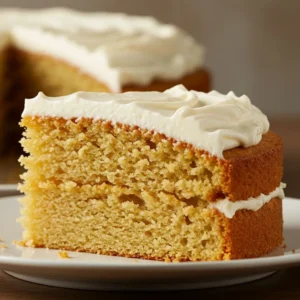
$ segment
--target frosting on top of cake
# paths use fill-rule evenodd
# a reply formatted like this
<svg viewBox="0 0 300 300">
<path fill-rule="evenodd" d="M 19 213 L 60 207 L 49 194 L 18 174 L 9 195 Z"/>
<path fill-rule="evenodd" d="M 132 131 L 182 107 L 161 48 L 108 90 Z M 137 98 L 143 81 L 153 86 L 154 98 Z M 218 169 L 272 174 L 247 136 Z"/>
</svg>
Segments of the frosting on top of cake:
<svg viewBox="0 0 300 300">
<path fill-rule="evenodd" d="M 238 98 L 232 91 L 225 95 L 213 91 L 208 93 L 189 91 L 182 85 L 178 85 L 164 92 L 129 92 L 121 94 L 115 94 L 88 92 L 79 92 L 66 96 L 49 98 L 40 92 L 35 98 L 25 100 L 25 107 L 22 116 L 45 116 L 69 118 L 92 118 L 96 120 L 107 120 L 113 123 L 120 123 L 154 131 L 163 134 L 180 142 L 186 142 L 223 159 L 223 151 L 241 146 L 248 147 L 259 143 L 263 134 L 269 130 L 269 123 L 267 118 L 258 108 L 251 104 L 250 99 L 244 95 Z"/>
<path fill-rule="evenodd" d="M 11 9 L 0 9 L 0 40 L 9 33 L 11 43 L 20 49 L 53 56 L 79 68 L 84 72 L 103 82 L 114 92 L 119 92 L 125 84 L 135 84 L 146 85 L 155 79 L 178 79 L 187 74 L 194 71 L 203 64 L 203 48 L 187 33 L 175 26 L 163 24 L 151 17 L 131 16 L 118 13 L 92 13 L 80 12 L 64 8 L 54 8 L 39 10 Z"/>
</svg>

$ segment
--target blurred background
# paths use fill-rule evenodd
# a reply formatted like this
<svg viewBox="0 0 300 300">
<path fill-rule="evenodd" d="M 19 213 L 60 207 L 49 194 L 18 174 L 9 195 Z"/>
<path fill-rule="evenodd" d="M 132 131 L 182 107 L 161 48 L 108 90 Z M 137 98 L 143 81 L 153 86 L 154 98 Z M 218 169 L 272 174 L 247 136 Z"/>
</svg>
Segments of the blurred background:
<svg viewBox="0 0 300 300">
<path fill-rule="evenodd" d="M 300 188 L 297 181 L 300 174 L 300 59 L 300 0 L 226 0 L 126 0 L 62 0 L 58 1 L 43 0 L 0 0 L 0 7 L 43 8 L 57 6 L 63 6 L 88 11 L 100 11 L 121 12 L 138 15 L 151 15 L 165 23 L 171 23 L 181 27 L 195 37 L 206 48 L 206 57 L 205 64 L 212 73 L 213 83 L 213 88 L 224 93 L 233 90 L 237 95 L 245 94 L 249 96 L 252 102 L 261 108 L 269 117 L 273 129 L 283 137 L 285 146 L 285 180 L 288 184 L 287 196 L 300 196 Z"/>
<path fill-rule="evenodd" d="M 139 15 L 152 15 L 162 22 L 176 24 L 194 36 L 206 48 L 206 62 L 213 74 L 213 87 L 221 92 L 232 90 L 239 94 L 247 94 L 255 104 L 259 105 L 262 110 L 270 116 L 286 114 L 291 115 L 300 114 L 300 15 L 300 0 L 294 0 L 201 0 L 85 0 L 62 0 L 58 1 L 43 0 L 0 0 L 1 6 L 12 7 L 40 8 L 56 6 L 64 6 L 87 11 L 104 11 L 121 12 Z"/>
</svg>

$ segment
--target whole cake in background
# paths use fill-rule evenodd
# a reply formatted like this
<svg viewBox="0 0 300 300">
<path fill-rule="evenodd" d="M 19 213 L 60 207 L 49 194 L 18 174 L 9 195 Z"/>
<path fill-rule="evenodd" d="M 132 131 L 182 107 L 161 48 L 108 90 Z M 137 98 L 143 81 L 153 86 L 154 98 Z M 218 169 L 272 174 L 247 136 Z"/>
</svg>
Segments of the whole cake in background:
<svg viewBox="0 0 300 300">
<path fill-rule="evenodd" d="M 17 124 L 22 111 L 24 99 L 34 97 L 41 91 L 48 96 L 62 96 L 78 91 L 92 91 L 119 92 L 139 90 L 153 90 L 162 91 L 179 83 L 184 84 L 187 88 L 207 92 L 209 88 L 209 77 L 207 72 L 203 67 L 203 49 L 194 39 L 185 32 L 175 26 L 162 24 L 151 17 L 142 17 L 111 13 L 86 13 L 60 8 L 39 10 L 1 9 L 0 14 L 0 117 L 0 127 L 7 129 L 4 133 L 11 142 L 13 136 L 19 137 L 20 132 Z M 2 136 L 0 140 L 0 145 L 4 145 Z"/>
<path fill-rule="evenodd" d="M 34 99 L 26 100 L 21 125 L 27 129 L 21 143 L 29 156 L 19 159 L 28 171 L 21 177 L 25 180 L 20 190 L 25 193 L 22 204 L 23 245 L 113 255 L 170 261 L 223 260 L 256 257 L 269 253 L 283 242 L 282 200 L 284 196 L 282 178 L 282 143 L 280 137 L 270 131 L 267 117 L 251 103 L 247 96 L 238 97 L 232 92 L 225 95 L 215 92 L 206 93 L 189 91 L 180 85 L 163 92 L 130 92 L 122 94 L 90 93 L 81 92 L 63 97 L 50 98 L 41 93 Z"/>
</svg>

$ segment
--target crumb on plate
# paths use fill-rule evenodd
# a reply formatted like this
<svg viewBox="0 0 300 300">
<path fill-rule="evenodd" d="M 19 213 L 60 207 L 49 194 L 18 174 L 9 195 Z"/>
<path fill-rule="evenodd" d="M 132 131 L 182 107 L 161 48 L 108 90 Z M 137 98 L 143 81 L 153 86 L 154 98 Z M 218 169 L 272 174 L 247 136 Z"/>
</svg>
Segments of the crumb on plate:
<svg viewBox="0 0 300 300">
<path fill-rule="evenodd" d="M 58 256 L 61 258 L 66 259 L 70 258 L 70 257 L 67 251 L 64 251 L 62 250 L 58 252 Z"/>
<path fill-rule="evenodd" d="M 296 253 L 296 250 L 294 249 L 292 249 L 292 253 Z"/>
<path fill-rule="evenodd" d="M 6 249 L 7 247 L 3 242 L 1 245 L 1 249 Z"/>
<path fill-rule="evenodd" d="M 16 240 L 15 239 L 12 243 L 17 246 L 26 247 L 35 248 L 35 245 L 34 245 L 32 240 L 27 241 L 27 242 Z"/>
</svg>

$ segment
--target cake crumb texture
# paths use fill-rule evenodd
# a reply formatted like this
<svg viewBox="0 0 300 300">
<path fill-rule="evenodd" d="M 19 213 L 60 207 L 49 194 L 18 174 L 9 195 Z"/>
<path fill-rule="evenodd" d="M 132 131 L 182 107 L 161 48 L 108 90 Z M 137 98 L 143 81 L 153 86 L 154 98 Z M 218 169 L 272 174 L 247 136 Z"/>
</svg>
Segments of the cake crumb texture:
<svg viewBox="0 0 300 300">
<path fill-rule="evenodd" d="M 27 128 L 21 143 L 30 156 L 21 156 L 20 161 L 28 171 L 23 176 L 24 184 L 20 187 L 26 196 L 21 200 L 23 205 L 21 221 L 25 230 L 23 237 L 24 243 L 28 246 L 103 254 L 168 261 L 199 261 L 254 257 L 265 254 L 282 242 L 281 199 L 274 199 L 257 212 L 243 210 L 237 213 L 232 219 L 228 219 L 215 210 L 210 208 L 210 202 L 221 199 L 237 191 L 228 189 L 233 164 L 241 159 L 239 155 L 226 154 L 231 158 L 223 161 L 189 145 L 166 138 L 162 135 L 138 128 L 87 119 L 74 120 L 46 117 L 25 117 L 20 124 Z M 256 194 L 255 184 L 249 182 L 248 193 Z M 247 156 L 253 161 L 252 167 L 256 165 L 252 154 Z M 271 152 L 267 146 L 259 151 Z"/>
<path fill-rule="evenodd" d="M 224 225 L 225 239 L 228 241 L 225 247 L 225 251 L 230 251 L 230 255 L 231 259 L 245 258 L 258 257 L 262 255 L 262 248 L 267 253 L 271 252 L 275 247 L 282 245 L 283 239 L 283 228 L 282 203 L 282 199 L 278 198 L 274 198 L 257 211 L 239 210 L 232 219 L 228 219 L 221 215 L 223 227 Z"/>
<path fill-rule="evenodd" d="M 22 177 L 41 182 L 55 180 L 56 183 L 71 181 L 81 185 L 86 184 L 99 184 L 106 182 L 116 185 L 129 187 L 138 190 L 147 190 L 153 193 L 165 192 L 171 194 L 180 199 L 187 199 L 191 202 L 195 196 L 210 201 L 227 198 L 232 201 L 245 200 L 251 197 L 257 197 L 262 193 L 267 195 L 280 185 L 282 174 L 282 143 L 279 137 L 270 131 L 266 134 L 260 144 L 246 149 L 238 148 L 226 151 L 224 155 L 226 160 L 219 159 L 190 145 L 172 140 L 158 133 L 124 125 L 113 125 L 109 122 L 83 118 L 79 120 L 67 120 L 62 118 L 40 117 L 25 117 L 22 121 L 21 125 L 28 128 L 21 143 L 24 149 L 31 156 L 21 158 L 20 162 L 29 170 Z M 246 155 L 241 155 L 243 149 Z"/>
<path fill-rule="evenodd" d="M 208 202 L 199 200 L 195 207 L 177 199 L 173 196 L 162 192 L 156 197 L 147 191 L 140 194 L 130 188 L 115 186 L 105 183 L 93 186 L 89 185 L 78 186 L 71 182 L 57 184 L 48 182 L 36 187 L 31 186 L 31 194 L 21 199 L 24 206 L 22 222 L 26 230 L 24 234 L 24 240 L 32 240 L 36 247 L 48 247 L 54 249 L 61 249 L 113 255 L 120 255 L 129 257 L 165 260 L 174 260 L 221 259 L 222 241 L 216 216 L 207 208 Z"/>
<path fill-rule="evenodd" d="M 60 250 L 58 253 L 58 256 L 61 258 L 65 259 L 69 259 L 70 257 L 67 251 Z"/>
</svg>

